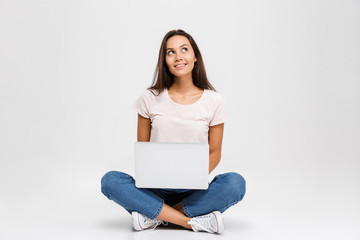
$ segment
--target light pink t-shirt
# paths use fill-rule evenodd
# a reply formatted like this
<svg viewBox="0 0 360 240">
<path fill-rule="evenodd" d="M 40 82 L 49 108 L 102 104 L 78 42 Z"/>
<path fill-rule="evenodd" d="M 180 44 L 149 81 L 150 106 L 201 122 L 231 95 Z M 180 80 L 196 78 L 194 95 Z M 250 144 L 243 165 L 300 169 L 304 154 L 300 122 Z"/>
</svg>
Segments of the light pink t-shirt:
<svg viewBox="0 0 360 240">
<path fill-rule="evenodd" d="M 191 104 L 180 104 L 173 101 L 168 94 L 167 88 L 157 96 L 155 94 L 159 93 L 153 90 L 145 90 L 137 100 L 133 107 L 141 115 L 146 118 L 150 118 L 151 124 L 150 142 L 177 142 L 200 143 L 208 143 L 208 136 L 209 126 L 212 126 L 223 123 L 228 120 L 228 116 L 224 107 L 223 98 L 219 93 L 205 89 L 201 97 L 195 102 Z"/>
</svg>

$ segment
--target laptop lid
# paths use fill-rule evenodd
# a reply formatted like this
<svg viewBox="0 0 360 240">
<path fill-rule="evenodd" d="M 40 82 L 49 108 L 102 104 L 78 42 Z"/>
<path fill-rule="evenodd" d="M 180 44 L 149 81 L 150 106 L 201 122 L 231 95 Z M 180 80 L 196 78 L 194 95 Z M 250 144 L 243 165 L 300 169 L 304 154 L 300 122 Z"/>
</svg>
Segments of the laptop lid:
<svg viewBox="0 0 360 240">
<path fill-rule="evenodd" d="M 209 184 L 209 145 L 206 143 L 170 143 L 148 142 L 135 142 L 135 185 L 139 188 L 157 188 L 180 189 L 207 189 Z"/>
</svg>

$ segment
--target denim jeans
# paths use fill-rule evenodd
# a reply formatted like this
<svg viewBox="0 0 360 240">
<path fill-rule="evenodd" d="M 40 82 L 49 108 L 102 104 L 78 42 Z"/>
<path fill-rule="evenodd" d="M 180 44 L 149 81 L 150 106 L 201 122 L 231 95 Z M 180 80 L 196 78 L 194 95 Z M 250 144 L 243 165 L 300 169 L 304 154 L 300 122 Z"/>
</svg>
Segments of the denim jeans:
<svg viewBox="0 0 360 240">
<path fill-rule="evenodd" d="M 134 178 L 126 173 L 115 171 L 110 171 L 104 175 L 101 181 L 101 188 L 102 192 L 108 199 L 112 200 L 127 210 L 131 214 L 132 211 L 136 211 L 154 220 L 161 211 L 164 204 L 172 206 L 182 201 L 185 214 L 189 217 L 192 217 L 207 214 L 213 211 L 218 211 L 223 212 L 243 199 L 245 192 L 245 181 L 243 177 L 237 173 L 232 172 L 218 175 L 212 180 L 207 190 L 175 189 L 152 189 L 136 188 Z"/>
</svg>

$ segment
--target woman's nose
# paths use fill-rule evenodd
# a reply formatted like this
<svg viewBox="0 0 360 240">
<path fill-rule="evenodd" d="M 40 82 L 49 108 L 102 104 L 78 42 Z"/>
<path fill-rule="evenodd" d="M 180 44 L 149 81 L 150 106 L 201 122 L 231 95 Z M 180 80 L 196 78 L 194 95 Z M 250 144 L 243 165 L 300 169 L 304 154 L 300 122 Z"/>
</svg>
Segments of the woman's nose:
<svg viewBox="0 0 360 240">
<path fill-rule="evenodd" d="M 183 57 L 181 52 L 177 52 L 175 58 L 177 60 L 182 60 Z"/>
</svg>

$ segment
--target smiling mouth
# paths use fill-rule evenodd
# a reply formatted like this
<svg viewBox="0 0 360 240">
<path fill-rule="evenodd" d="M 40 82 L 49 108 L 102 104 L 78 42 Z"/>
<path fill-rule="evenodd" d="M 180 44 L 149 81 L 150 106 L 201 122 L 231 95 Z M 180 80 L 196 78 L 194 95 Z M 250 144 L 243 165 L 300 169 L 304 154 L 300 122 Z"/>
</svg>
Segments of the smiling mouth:
<svg viewBox="0 0 360 240">
<path fill-rule="evenodd" d="M 188 64 L 179 64 L 174 66 L 176 67 L 174 68 L 180 69 L 186 66 Z"/>
</svg>

